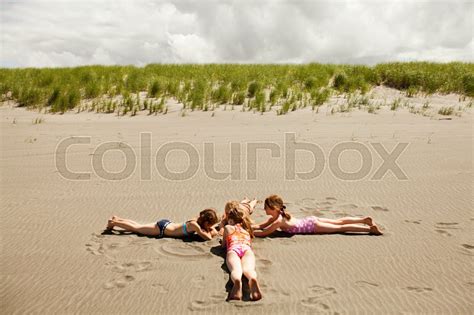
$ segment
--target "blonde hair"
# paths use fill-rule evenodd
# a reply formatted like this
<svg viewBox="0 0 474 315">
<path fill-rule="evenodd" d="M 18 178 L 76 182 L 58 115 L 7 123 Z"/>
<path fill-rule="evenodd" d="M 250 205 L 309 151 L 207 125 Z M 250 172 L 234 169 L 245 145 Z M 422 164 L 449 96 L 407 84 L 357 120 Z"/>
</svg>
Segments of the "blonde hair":
<svg viewBox="0 0 474 315">
<path fill-rule="evenodd" d="M 278 209 L 283 218 L 287 219 L 285 220 L 289 220 L 291 219 L 291 215 L 286 211 L 286 207 L 281 197 L 277 195 L 271 195 L 265 199 L 265 206 L 272 209 Z"/>
<path fill-rule="evenodd" d="M 232 201 L 228 201 L 225 206 L 225 213 L 229 213 L 230 211 L 230 210 L 234 209 L 238 209 L 240 204 L 239 202 L 235 200 L 230 200 Z"/>
<path fill-rule="evenodd" d="M 232 220 L 235 224 L 241 224 L 242 228 L 244 228 L 249 234 L 252 239 L 254 236 L 252 227 L 252 223 L 249 217 L 245 211 L 244 211 L 239 207 L 239 203 L 234 201 L 228 201 L 225 207 L 227 213 L 228 210 L 228 220 Z"/>
</svg>

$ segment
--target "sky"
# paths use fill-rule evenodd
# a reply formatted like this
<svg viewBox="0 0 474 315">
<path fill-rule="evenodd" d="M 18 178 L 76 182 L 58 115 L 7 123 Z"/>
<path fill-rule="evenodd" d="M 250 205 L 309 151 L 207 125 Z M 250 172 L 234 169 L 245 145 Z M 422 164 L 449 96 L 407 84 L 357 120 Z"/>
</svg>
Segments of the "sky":
<svg viewBox="0 0 474 315">
<path fill-rule="evenodd" d="M 474 17 L 474 0 L 427 1 L 415 0 L 353 0 L 349 1 L 287 0 L 145 0 L 126 1 L 118 0 L 0 0 L 0 67 L 60 67 L 96 64 L 113 65 L 131 64 L 141 66 L 151 63 L 307 63 L 311 62 L 328 63 L 372 64 L 395 61 L 432 61 L 441 62 L 474 60 L 473 21 Z"/>
</svg>

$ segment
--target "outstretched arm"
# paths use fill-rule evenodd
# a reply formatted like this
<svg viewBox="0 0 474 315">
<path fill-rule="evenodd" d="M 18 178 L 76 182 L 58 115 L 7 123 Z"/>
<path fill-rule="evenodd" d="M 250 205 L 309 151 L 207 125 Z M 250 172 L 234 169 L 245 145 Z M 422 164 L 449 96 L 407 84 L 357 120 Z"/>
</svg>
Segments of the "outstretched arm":
<svg viewBox="0 0 474 315">
<path fill-rule="evenodd" d="M 268 227 L 264 229 L 261 231 L 254 231 L 254 235 L 257 237 L 265 237 L 271 234 L 277 230 L 281 225 L 281 223 L 280 221 L 276 221 Z"/>
<path fill-rule="evenodd" d="M 264 229 L 270 225 L 275 222 L 275 218 L 274 220 L 273 217 L 269 217 L 267 220 L 259 224 L 256 224 L 252 225 L 252 228 L 256 230 L 259 230 Z"/>
</svg>

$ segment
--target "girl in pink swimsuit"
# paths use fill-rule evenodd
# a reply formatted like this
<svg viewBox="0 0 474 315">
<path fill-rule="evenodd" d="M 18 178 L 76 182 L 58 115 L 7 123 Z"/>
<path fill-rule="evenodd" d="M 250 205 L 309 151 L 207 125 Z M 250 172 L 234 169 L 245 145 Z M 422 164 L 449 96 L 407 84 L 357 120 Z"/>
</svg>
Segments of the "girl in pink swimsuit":
<svg viewBox="0 0 474 315">
<path fill-rule="evenodd" d="M 226 206 L 230 209 L 227 216 L 228 223 L 224 228 L 224 230 L 222 246 L 227 248 L 226 261 L 227 266 L 230 272 L 230 277 L 233 283 L 233 287 L 228 298 L 230 300 L 242 300 L 242 274 L 249 280 L 250 296 L 252 301 L 260 300 L 262 296 L 257 279 L 257 274 L 255 268 L 255 256 L 251 246 L 251 240 L 253 237 L 253 233 L 250 220 L 247 213 L 243 209 L 233 202 L 229 202 Z"/>
<path fill-rule="evenodd" d="M 336 219 L 319 218 L 314 216 L 310 216 L 300 219 L 294 218 L 286 211 L 286 207 L 283 202 L 282 198 L 276 195 L 272 195 L 265 199 L 265 210 L 267 215 L 271 216 L 268 220 L 260 224 L 251 226 L 258 231 L 254 231 L 254 235 L 258 237 L 264 237 L 279 229 L 285 232 L 293 234 L 323 234 L 353 232 L 363 232 L 375 235 L 382 235 L 382 233 L 374 223 L 371 217 L 360 218 L 354 217 L 347 217 Z"/>
</svg>

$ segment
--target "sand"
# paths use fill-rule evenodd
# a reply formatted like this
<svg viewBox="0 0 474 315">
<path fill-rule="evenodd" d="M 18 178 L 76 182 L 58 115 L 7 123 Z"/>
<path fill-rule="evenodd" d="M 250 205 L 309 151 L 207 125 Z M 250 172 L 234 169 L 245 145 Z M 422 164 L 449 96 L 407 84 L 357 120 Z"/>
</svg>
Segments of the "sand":
<svg viewBox="0 0 474 315">
<path fill-rule="evenodd" d="M 233 313 L 320 313 L 337 314 L 372 313 L 392 314 L 413 313 L 469 314 L 474 312 L 473 237 L 473 116 L 471 108 L 448 120 L 436 114 L 436 106 L 460 104 L 456 95 L 429 97 L 434 110 L 431 116 L 409 113 L 405 107 L 393 112 L 383 106 L 375 115 L 360 110 L 330 114 L 330 108 L 323 106 L 317 114 L 306 108 L 279 117 L 273 112 L 265 114 L 218 109 L 212 118 L 210 112 L 193 112 L 181 118 L 178 105 L 171 106 L 168 115 L 124 117 L 91 113 L 42 114 L 5 104 L 1 108 L 1 199 L 0 203 L 1 253 L 0 309 L 2 313 L 138 313 L 142 314 L 203 312 L 212 314 Z M 350 215 L 372 216 L 386 233 L 380 237 L 361 235 L 280 235 L 254 241 L 258 273 L 264 297 L 261 301 L 226 302 L 229 279 L 218 240 L 203 242 L 151 238 L 124 234 L 102 234 L 108 218 L 113 214 L 143 222 L 165 218 L 180 221 L 193 217 L 204 207 L 216 207 L 221 213 L 227 200 L 255 196 L 262 200 L 270 194 L 280 194 L 287 203 L 289 211 L 297 217 L 312 215 L 334 218 Z M 374 160 L 369 174 L 362 179 L 350 181 L 337 178 L 326 163 L 321 176 L 310 180 L 285 180 L 283 155 L 285 132 L 295 133 L 296 141 L 318 143 L 327 158 L 336 143 L 351 141 L 366 145 Z M 90 143 L 71 147 L 67 155 L 68 168 L 76 172 L 92 172 L 91 159 L 99 144 L 111 141 L 131 146 L 137 152 L 137 166 L 131 177 L 121 180 L 106 180 L 92 173 L 89 180 L 67 180 L 55 168 L 54 152 L 59 141 L 71 136 L 90 136 Z M 197 173 L 185 181 L 163 179 L 154 166 L 151 180 L 141 180 L 140 158 L 143 148 L 151 148 L 153 163 L 163 163 L 154 156 L 161 146 L 171 141 L 183 141 L 195 146 L 199 157 Z M 246 163 L 241 163 L 240 178 L 210 179 L 205 173 L 203 153 L 205 142 L 215 144 L 216 171 L 230 171 L 230 142 L 242 145 L 241 161 L 245 161 L 247 143 L 271 142 L 280 146 L 280 157 L 271 157 L 270 151 L 258 150 L 256 179 L 248 178 Z M 370 179 L 383 162 L 370 143 L 383 143 L 389 153 L 398 143 L 410 143 L 396 161 L 409 179 L 400 181 L 390 171 L 380 180 Z M 120 171 L 125 165 L 124 156 L 117 150 L 104 155 L 104 164 L 109 171 Z M 360 155 L 352 150 L 341 155 L 340 166 L 346 171 L 357 171 L 361 164 Z M 168 156 L 167 165 L 174 171 L 186 170 L 188 159 L 184 152 L 175 151 Z M 310 171 L 314 162 L 308 152 L 297 153 L 296 171 Z M 373 96 L 391 101 L 399 92 L 379 87 Z M 140 144 L 140 132 L 152 133 L 151 146 Z M 252 218 L 258 222 L 265 217 L 260 204 Z M 427 100 L 421 97 L 410 101 L 422 105 Z M 45 119 L 40 124 L 32 124 L 37 117 Z"/>
</svg>

